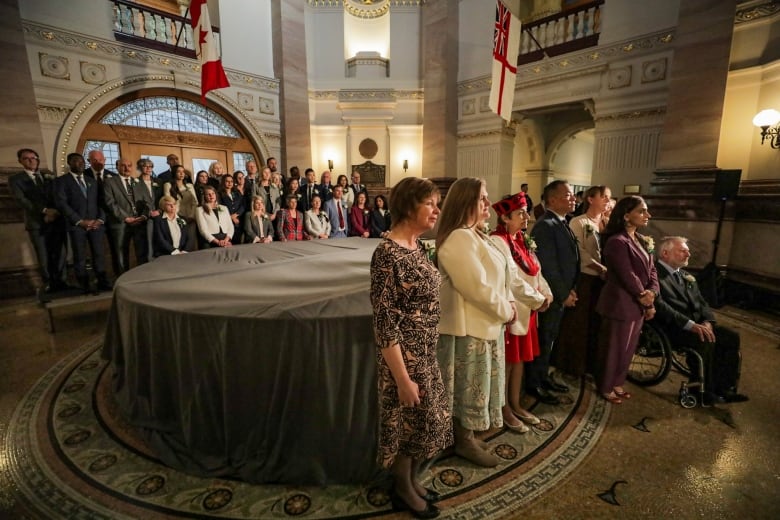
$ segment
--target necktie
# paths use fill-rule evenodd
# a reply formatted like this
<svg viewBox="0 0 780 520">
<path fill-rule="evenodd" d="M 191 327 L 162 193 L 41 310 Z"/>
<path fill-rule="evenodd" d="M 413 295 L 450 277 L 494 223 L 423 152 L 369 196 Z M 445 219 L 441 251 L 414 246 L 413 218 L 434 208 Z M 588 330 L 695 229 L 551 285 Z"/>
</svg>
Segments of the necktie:
<svg viewBox="0 0 780 520">
<path fill-rule="evenodd" d="M 86 197 L 87 195 L 87 187 L 83 179 L 83 176 L 79 174 L 78 176 L 77 174 L 77 179 L 78 183 L 83 195 Z"/>
<path fill-rule="evenodd" d="M 135 203 L 135 199 L 131 183 L 131 179 L 129 177 L 125 179 L 126 181 L 126 188 L 130 199 L 132 204 L 133 204 L 133 214 L 137 213 L 136 212 Z"/>
<path fill-rule="evenodd" d="M 673 276 L 675 281 L 678 285 L 678 286 L 682 287 L 683 285 L 682 279 L 681 275 L 679 271 L 674 271 Z"/>
<path fill-rule="evenodd" d="M 95 172 L 95 177 L 99 184 L 102 183 L 102 172 Z"/>
<path fill-rule="evenodd" d="M 42 188 L 43 186 L 43 181 L 40 173 L 36 172 L 34 175 L 34 180 L 37 187 Z"/>
<path fill-rule="evenodd" d="M 343 229 L 345 227 L 344 224 L 344 220 L 341 206 L 340 201 L 336 201 L 337 209 L 338 209 L 339 223 L 339 229 Z"/>
</svg>

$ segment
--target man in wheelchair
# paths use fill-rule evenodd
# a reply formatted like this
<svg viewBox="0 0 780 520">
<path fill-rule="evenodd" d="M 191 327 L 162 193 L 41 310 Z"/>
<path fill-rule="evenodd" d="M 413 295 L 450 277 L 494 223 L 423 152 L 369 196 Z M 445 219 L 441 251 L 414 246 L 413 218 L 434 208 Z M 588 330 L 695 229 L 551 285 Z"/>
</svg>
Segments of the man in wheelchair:
<svg viewBox="0 0 780 520">
<path fill-rule="evenodd" d="M 662 238 L 656 252 L 657 258 L 656 267 L 660 289 L 660 297 L 654 302 L 657 312 L 655 319 L 673 344 L 691 348 L 700 354 L 704 364 L 705 404 L 720 402 L 740 402 L 748 400 L 747 396 L 737 392 L 741 361 L 739 334 L 728 328 L 715 324 L 714 315 L 700 291 L 695 278 L 681 268 L 688 266 L 690 255 L 686 237 L 673 237 Z M 700 372 L 696 356 L 688 355 L 688 362 L 694 382 Z"/>
</svg>

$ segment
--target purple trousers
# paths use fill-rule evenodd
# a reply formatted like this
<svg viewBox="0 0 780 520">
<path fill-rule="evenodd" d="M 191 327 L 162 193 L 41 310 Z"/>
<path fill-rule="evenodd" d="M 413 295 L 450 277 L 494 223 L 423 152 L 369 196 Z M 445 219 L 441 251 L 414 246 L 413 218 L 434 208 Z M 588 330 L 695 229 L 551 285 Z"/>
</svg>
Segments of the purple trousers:
<svg viewBox="0 0 780 520">
<path fill-rule="evenodd" d="M 604 356 L 597 379 L 598 389 L 601 394 L 609 394 L 617 386 L 621 386 L 625 383 L 627 372 L 636 349 L 640 332 L 644 322 L 643 318 L 633 321 L 627 321 L 602 318 L 600 338 L 604 344 L 601 350 Z"/>
</svg>

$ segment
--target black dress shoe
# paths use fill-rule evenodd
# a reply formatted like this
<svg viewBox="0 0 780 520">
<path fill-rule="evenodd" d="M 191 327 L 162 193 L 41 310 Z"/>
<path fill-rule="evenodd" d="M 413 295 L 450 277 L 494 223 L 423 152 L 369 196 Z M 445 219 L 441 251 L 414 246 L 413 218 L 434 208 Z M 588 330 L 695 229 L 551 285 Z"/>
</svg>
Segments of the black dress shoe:
<svg viewBox="0 0 780 520">
<path fill-rule="evenodd" d="M 426 493 L 425 495 L 420 498 L 422 498 L 427 502 L 433 503 L 434 502 L 439 501 L 441 497 L 439 492 L 429 488 L 425 488 Z"/>
<path fill-rule="evenodd" d="M 702 406 L 710 407 L 716 404 L 721 404 L 725 402 L 724 398 L 710 392 L 705 392 L 702 397 Z"/>
<path fill-rule="evenodd" d="M 545 404 L 556 405 L 560 404 L 560 400 L 555 396 L 549 393 L 548 391 L 541 387 L 534 387 L 527 390 L 526 394 L 535 398 L 539 401 Z"/>
<path fill-rule="evenodd" d="M 428 519 L 439 517 L 440 511 L 436 506 L 427 501 L 425 509 L 421 510 L 414 510 L 393 490 L 390 495 L 391 501 L 393 511 L 403 511 L 408 510 L 415 518 Z"/>
<path fill-rule="evenodd" d="M 749 397 L 743 394 L 738 393 L 734 392 L 732 393 L 728 393 L 719 397 L 726 403 L 731 403 L 744 402 L 749 400 Z"/>
<path fill-rule="evenodd" d="M 556 382 L 550 379 L 542 381 L 542 388 L 549 391 L 557 392 L 561 393 L 565 393 L 569 392 L 568 386 Z"/>
</svg>

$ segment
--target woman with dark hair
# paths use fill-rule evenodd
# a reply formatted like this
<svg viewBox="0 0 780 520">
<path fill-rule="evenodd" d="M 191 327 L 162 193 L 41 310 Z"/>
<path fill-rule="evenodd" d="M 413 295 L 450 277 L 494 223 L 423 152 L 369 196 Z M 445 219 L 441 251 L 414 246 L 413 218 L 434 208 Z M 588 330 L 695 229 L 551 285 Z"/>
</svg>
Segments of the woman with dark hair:
<svg viewBox="0 0 780 520">
<path fill-rule="evenodd" d="M 364 238 L 368 238 L 370 235 L 370 210 L 367 205 L 367 196 L 364 192 L 360 192 L 357 197 L 357 199 L 350 210 L 349 233 L 350 236 L 356 236 Z"/>
<path fill-rule="evenodd" d="M 568 334 L 560 334 L 555 345 L 552 364 L 565 373 L 578 377 L 586 373 L 594 373 L 596 365 L 597 356 L 598 335 L 600 323 L 599 316 L 595 309 L 606 276 L 607 268 L 602 262 L 600 237 L 605 225 L 603 215 L 611 196 L 611 189 L 606 186 L 593 186 L 584 192 L 581 208 L 582 213 L 571 220 L 569 226 L 577 241 L 580 259 L 580 272 L 577 282 L 576 291 L 578 299 L 577 305 L 565 310 L 561 325 L 561 330 L 567 330 Z"/>
<path fill-rule="evenodd" d="M 288 194 L 286 200 L 287 208 L 279 211 L 276 221 L 278 239 L 283 242 L 290 240 L 295 241 L 311 239 L 304 229 L 304 217 L 302 213 L 296 209 L 298 200 L 296 194 Z"/>
<path fill-rule="evenodd" d="M 203 203 L 203 194 L 205 186 L 210 186 L 208 172 L 205 170 L 199 170 L 196 175 L 194 187 L 199 205 Z"/>
<path fill-rule="evenodd" d="M 252 199 L 252 209 L 244 214 L 244 243 L 270 243 L 273 239 L 273 227 L 266 211 L 263 197 L 255 195 Z"/>
<path fill-rule="evenodd" d="M 492 206 L 498 217 L 497 229 L 491 235 L 491 239 L 509 260 L 513 294 L 516 298 L 517 320 L 505 329 L 504 336 L 506 367 L 506 403 L 502 411 L 504 423 L 511 430 L 520 433 L 526 433 L 530 429 L 522 423 L 537 425 L 542 421 L 521 406 L 521 398 L 524 363 L 532 361 L 540 352 L 537 330 L 537 312 L 545 312 L 553 298 L 550 287 L 542 276 L 539 262 L 534 252 L 535 245 L 529 246 L 525 241 L 531 239 L 524 232 L 528 224 L 527 200 L 525 193 L 521 192 L 512 196 L 507 196 Z"/>
<path fill-rule="evenodd" d="M 391 191 L 395 223 L 392 232 L 381 241 L 374 252 L 371 263 L 371 297 L 377 353 L 377 375 L 380 418 L 378 457 L 380 464 L 392 472 L 394 483 L 391 497 L 394 510 L 409 509 L 416 518 L 435 518 L 440 511 L 432 504 L 439 494 L 422 486 L 418 480 L 421 464 L 452 444 L 451 419 L 445 390 L 436 356 L 438 333 L 440 275 L 429 259 L 419 239 L 421 234 L 433 228 L 439 215 L 437 187 L 427 179 L 408 177 L 401 180 Z"/>
<path fill-rule="evenodd" d="M 460 178 L 450 186 L 442 211 L 436 242 L 436 253 L 443 280 L 441 287 L 441 300 L 442 314 L 439 326 L 440 333 L 438 359 L 452 409 L 455 438 L 455 453 L 469 461 L 484 467 L 495 467 L 501 460 L 475 439 L 474 431 L 503 427 L 502 409 L 505 402 L 505 357 L 502 325 L 514 322 L 517 314 L 508 276 L 509 269 L 508 260 L 483 231 L 485 220 L 489 218 L 491 205 L 487 193 L 484 180 L 476 178 Z M 395 204 L 391 199 L 391 209 L 395 213 Z"/>
<path fill-rule="evenodd" d="M 231 238 L 234 232 L 233 222 L 226 207 L 218 204 L 217 195 L 215 190 L 211 185 L 204 187 L 204 200 L 200 207 L 197 208 L 196 215 L 196 220 L 202 243 L 202 248 L 209 247 L 229 247 L 232 245 Z"/>
<path fill-rule="evenodd" d="M 234 177 L 229 174 L 224 174 L 220 180 L 220 187 L 218 192 L 219 198 L 219 203 L 227 208 L 234 227 L 234 233 L 231 238 L 231 242 L 235 244 L 240 244 L 243 231 L 241 224 L 241 218 L 246 211 L 245 200 L 243 196 L 235 189 L 235 184 Z"/>
<path fill-rule="evenodd" d="M 643 199 L 638 196 L 628 196 L 619 201 L 612 212 L 603 236 L 602 258 L 607 270 L 606 283 L 599 297 L 596 310 L 602 317 L 600 338 L 604 343 L 603 351 L 605 358 L 600 365 L 596 378 L 599 391 L 604 398 L 615 405 L 632 396 L 623 387 L 631 360 L 633 356 L 644 320 L 652 319 L 655 313 L 654 301 L 658 294 L 659 286 L 653 259 L 654 245 L 651 237 L 641 235 L 637 229 L 646 227 L 651 216 Z"/>
<path fill-rule="evenodd" d="M 234 181 L 234 189 L 239 193 L 243 200 L 245 208 L 251 208 L 251 198 L 254 194 L 249 193 L 248 188 L 246 181 L 246 174 L 242 171 L 239 170 L 233 173 Z M 242 214 L 240 217 L 244 215 Z"/>
<path fill-rule="evenodd" d="M 346 207 L 348 212 L 350 211 L 355 202 L 354 193 L 349 186 L 349 180 L 347 176 L 342 174 L 338 176 L 336 184 L 342 186 L 342 197 L 343 203 Z"/>
<path fill-rule="evenodd" d="M 172 172 L 172 181 L 163 185 L 163 195 L 172 197 L 177 203 L 178 215 L 183 218 L 186 224 L 185 229 L 187 236 L 187 244 L 188 250 L 193 250 L 196 244 L 197 228 L 195 221 L 196 211 L 199 203 L 197 194 L 194 185 L 188 181 L 185 168 L 181 165 L 175 165 L 171 168 Z"/>
<path fill-rule="evenodd" d="M 309 236 L 314 239 L 328 239 L 331 231 L 331 224 L 328 217 L 327 212 L 322 209 L 322 200 L 319 196 L 315 194 L 310 201 L 312 207 L 305 214 L 305 229 Z"/>
<path fill-rule="evenodd" d="M 390 230 L 391 222 L 390 212 L 388 208 L 387 199 L 382 195 L 378 195 L 375 197 L 374 208 L 371 212 L 370 219 L 370 236 L 373 238 L 384 238 Z"/>
</svg>

